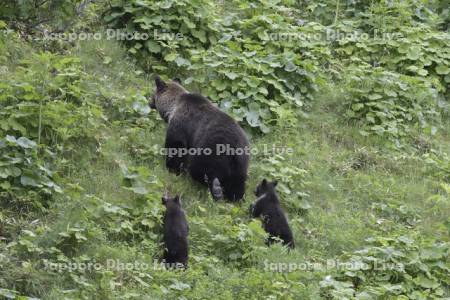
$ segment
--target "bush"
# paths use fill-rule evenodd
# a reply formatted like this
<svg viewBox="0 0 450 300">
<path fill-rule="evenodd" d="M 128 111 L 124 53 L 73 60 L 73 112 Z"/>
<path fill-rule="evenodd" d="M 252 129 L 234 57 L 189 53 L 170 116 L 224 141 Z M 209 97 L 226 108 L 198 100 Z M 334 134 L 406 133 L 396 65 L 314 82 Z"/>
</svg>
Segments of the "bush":
<svg viewBox="0 0 450 300">
<path fill-rule="evenodd" d="M 38 208 L 42 209 L 46 203 L 41 201 L 49 198 L 53 194 L 62 192 L 61 188 L 53 181 L 53 174 L 37 155 L 37 144 L 25 137 L 18 138 L 8 135 L 0 141 L 0 179 L 0 202 L 2 207 L 7 208 L 13 208 L 23 210 Z"/>
<path fill-rule="evenodd" d="M 336 276 L 327 276 L 321 283 L 323 297 L 335 299 L 351 298 L 366 299 L 390 298 L 407 299 L 418 299 L 441 298 L 450 287 L 450 280 L 448 276 L 449 268 L 449 243 L 430 243 L 426 241 L 418 241 L 406 236 L 400 236 L 395 238 L 372 238 L 368 240 L 369 246 L 348 256 L 345 263 L 351 266 L 351 270 L 340 270 Z"/>
<path fill-rule="evenodd" d="M 81 8 L 80 4 L 81 0 L 77 0 L 73 1 L 69 0 L 51 0 L 47 1 L 35 0 L 24 1 L 18 0 L 3 0 L 0 4 L 0 18 L 7 21 L 15 27 L 22 29 L 26 29 L 27 33 L 31 33 L 37 26 L 46 23 L 53 23 L 52 25 L 60 28 L 64 28 L 78 12 Z"/>
<path fill-rule="evenodd" d="M 411 132 L 410 124 L 420 130 L 426 130 L 432 133 L 436 130 L 433 124 L 439 124 L 438 101 L 437 91 L 432 84 L 419 77 L 413 77 L 392 72 L 386 71 L 382 68 L 351 68 L 348 72 L 347 82 L 345 86 L 348 96 L 345 105 L 347 109 L 345 113 L 346 117 L 363 125 L 360 131 L 362 135 L 374 134 L 383 135 L 393 139 L 404 137 Z"/>
<path fill-rule="evenodd" d="M 52 146 L 61 145 L 69 140 L 76 140 L 93 141 L 103 118 L 103 113 L 100 107 L 88 99 L 91 95 L 84 89 L 83 80 L 86 75 L 82 70 L 78 59 L 70 56 L 63 57 L 52 53 L 44 52 L 45 53 L 34 54 L 28 59 L 23 59 L 16 71 L 7 77 L 2 75 L 2 81 L 0 85 L 0 112 L 0 134 L 22 135 L 35 139 L 39 143 L 43 143 Z"/>
<path fill-rule="evenodd" d="M 158 73 L 179 74 L 181 70 L 175 70 L 174 66 L 187 66 L 189 58 L 189 49 L 205 49 L 217 41 L 220 27 L 216 22 L 217 16 L 214 1 L 187 0 L 163 1 L 146 0 L 142 1 L 125 1 L 121 0 L 114 2 L 110 10 L 106 12 L 104 18 L 110 28 L 116 29 L 125 34 L 132 34 L 136 32 L 142 36 L 147 35 L 147 39 L 133 39 L 126 42 L 130 52 L 138 57 L 140 61 L 147 69 Z"/>
</svg>

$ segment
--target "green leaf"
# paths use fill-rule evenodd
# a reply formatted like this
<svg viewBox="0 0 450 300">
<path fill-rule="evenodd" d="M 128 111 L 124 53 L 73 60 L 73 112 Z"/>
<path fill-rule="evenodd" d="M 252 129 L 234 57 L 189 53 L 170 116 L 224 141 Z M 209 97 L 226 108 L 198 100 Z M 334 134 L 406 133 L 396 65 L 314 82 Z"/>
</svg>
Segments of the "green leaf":
<svg viewBox="0 0 450 300">
<path fill-rule="evenodd" d="M 363 130 L 359 130 L 359 133 L 363 136 L 368 136 L 369 134 L 367 131 Z"/>
<path fill-rule="evenodd" d="M 436 67 L 436 70 L 435 68 L 437 74 L 442 75 L 446 75 L 450 73 L 450 68 L 444 65 L 440 65 Z"/>
<path fill-rule="evenodd" d="M 361 110 L 364 106 L 364 104 L 358 103 L 354 103 L 356 104 L 352 104 L 352 109 L 353 111 L 357 111 Z"/>
<path fill-rule="evenodd" d="M 103 63 L 104 64 L 110 64 L 112 60 L 112 58 L 108 56 L 106 56 L 105 58 L 104 56 Z"/>
<path fill-rule="evenodd" d="M 137 101 L 133 103 L 133 109 L 137 112 L 143 115 L 148 115 L 150 112 L 150 108 L 146 103 L 142 103 L 142 102 Z"/>
<path fill-rule="evenodd" d="M 195 23 L 191 22 L 187 17 L 182 17 L 183 20 L 186 25 L 189 29 L 194 29 L 196 27 Z"/>
<path fill-rule="evenodd" d="M 418 60 L 421 54 L 421 52 L 420 48 L 416 46 L 413 46 L 408 49 L 407 54 L 408 59 L 413 60 Z"/>
<path fill-rule="evenodd" d="M 143 195 L 148 194 L 148 190 L 144 187 L 142 186 L 139 186 L 135 187 L 131 187 L 130 190 L 135 193 L 138 194 Z"/>
<path fill-rule="evenodd" d="M 385 89 L 384 92 L 387 96 L 392 97 L 397 97 L 397 92 L 393 91 L 394 90 Z"/>
<path fill-rule="evenodd" d="M 302 200 L 299 204 L 299 208 L 303 209 L 304 210 L 308 210 L 312 208 L 311 204 L 306 200 Z"/>
<path fill-rule="evenodd" d="M 203 43 L 207 42 L 206 41 L 206 35 L 205 31 L 201 30 L 193 30 L 192 33 L 193 36 L 197 38 Z"/>
<path fill-rule="evenodd" d="M 179 66 L 189 66 L 191 65 L 189 61 L 189 60 L 182 58 L 184 57 L 178 56 L 175 60 L 176 65 Z"/>
<path fill-rule="evenodd" d="M 289 61 L 286 65 L 284 69 L 284 70 L 288 72 L 292 72 L 296 70 L 297 68 L 297 66 L 291 61 Z"/>
<path fill-rule="evenodd" d="M 169 53 L 171 54 L 167 54 L 164 58 L 166 61 L 170 62 L 175 60 L 175 58 L 179 55 L 176 53 Z"/>
<path fill-rule="evenodd" d="M 161 51 L 161 47 L 156 41 L 152 40 L 148 40 L 145 44 L 149 52 L 154 53 L 160 53 Z"/>
<path fill-rule="evenodd" d="M 19 137 L 21 138 L 17 139 L 17 144 L 23 148 L 36 148 L 37 144 L 33 141 L 32 141 L 25 137 Z"/>
<path fill-rule="evenodd" d="M 259 112 L 255 111 L 248 111 L 245 116 L 246 119 L 250 126 L 254 127 L 258 127 L 260 124 L 259 116 Z"/>
<path fill-rule="evenodd" d="M 375 93 L 373 94 L 371 94 L 367 97 L 371 100 L 377 100 L 383 98 L 382 95 Z"/>
<path fill-rule="evenodd" d="M 10 169 L 10 173 L 13 177 L 17 177 L 21 175 L 22 173 L 21 169 L 20 169 L 16 167 L 11 167 Z"/>
<path fill-rule="evenodd" d="M 233 72 L 228 72 L 224 75 L 226 76 L 230 79 L 233 80 L 237 78 L 238 76 L 239 75 Z"/>
<path fill-rule="evenodd" d="M 2 188 L 4 190 L 9 190 L 11 188 L 11 184 L 7 181 L 3 181 L 5 182 L 0 183 L 0 188 Z M 1 176 L 1 170 L 0 172 L 0 178 Z"/>
<path fill-rule="evenodd" d="M 221 80 L 216 80 L 212 82 L 212 84 L 218 91 L 222 91 L 226 89 L 227 85 L 227 83 L 225 81 Z"/>
<path fill-rule="evenodd" d="M 14 136 L 6 135 L 5 140 L 11 143 L 16 144 L 17 142 L 16 138 Z"/>
<path fill-rule="evenodd" d="M 22 185 L 25 186 L 30 186 L 37 187 L 41 186 L 36 180 L 30 177 L 23 175 L 20 180 Z"/>
<path fill-rule="evenodd" d="M 422 275 L 421 275 L 413 280 L 418 285 L 424 288 L 429 289 L 433 289 L 439 287 L 439 283 L 434 280 L 428 278 Z"/>
<path fill-rule="evenodd" d="M 420 69 L 417 73 L 421 76 L 427 76 L 428 75 L 428 71 L 424 69 Z"/>
<path fill-rule="evenodd" d="M 170 9 L 168 8 L 172 7 L 172 5 L 173 1 L 167 0 L 166 1 L 162 1 L 160 5 L 160 8 L 163 9 Z"/>
</svg>

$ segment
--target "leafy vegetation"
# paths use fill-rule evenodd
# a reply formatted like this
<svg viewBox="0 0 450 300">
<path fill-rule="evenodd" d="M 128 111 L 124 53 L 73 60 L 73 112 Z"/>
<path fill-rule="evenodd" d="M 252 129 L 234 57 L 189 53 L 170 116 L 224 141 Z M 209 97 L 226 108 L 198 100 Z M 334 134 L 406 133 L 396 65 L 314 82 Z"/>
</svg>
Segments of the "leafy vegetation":
<svg viewBox="0 0 450 300">
<path fill-rule="evenodd" d="M 105 15 L 105 21 L 113 28 L 118 30 L 123 34 L 137 35 L 135 39 L 128 39 L 129 52 L 138 56 L 141 61 L 152 71 L 161 73 L 174 72 L 176 67 L 182 69 L 189 64 L 188 56 L 191 49 L 204 49 L 217 42 L 220 26 L 217 21 L 218 17 L 215 13 L 213 1 L 189 1 L 185 0 L 169 1 L 162 1 L 145 0 L 143 1 L 116 1 Z M 157 63 L 164 60 L 165 64 Z"/>
<path fill-rule="evenodd" d="M 362 123 L 362 126 L 367 126 L 370 131 L 380 135 L 388 135 L 396 138 L 403 136 L 415 126 L 433 135 L 438 128 L 432 125 L 439 124 L 440 118 L 440 113 L 436 110 L 439 106 L 438 99 L 438 94 L 436 90 L 430 83 L 419 78 L 400 74 L 387 71 L 381 68 L 359 68 L 355 70 L 349 70 L 349 82 L 345 89 L 350 95 L 351 102 L 347 104 L 347 108 L 346 115 L 350 118 Z M 370 133 L 361 129 L 361 135 L 367 135 Z"/>
<path fill-rule="evenodd" d="M 436 299 L 450 298 L 450 143 L 449 94 L 450 43 L 448 9 L 444 1 L 293 1 L 289 0 L 231 1 L 140 0 L 126 1 L 3 1 L 0 11 L 0 299 L 201 299 L 213 297 L 224 299 Z M 188 90 L 200 92 L 236 118 L 246 130 L 256 151 L 252 158 L 245 199 L 238 204 L 213 201 L 206 189 L 184 176 L 176 176 L 166 171 L 160 149 L 164 142 L 165 124 L 147 104 L 154 87 L 150 77 L 156 72 L 166 78 L 180 77 Z M 166 270 L 160 263 L 163 207 L 160 198 L 165 191 L 181 194 L 190 227 L 190 267 L 185 271 Z M 253 190 L 262 178 L 278 179 L 281 201 L 293 230 L 296 249 L 289 251 L 280 245 L 265 246 L 266 235 L 259 220 L 250 219 L 247 208 L 254 201 Z M 103 38 L 51 40 L 48 36 L 82 33 L 99 33 Z M 148 34 L 148 40 L 106 38 L 110 32 Z"/>
<path fill-rule="evenodd" d="M 443 297 L 445 292 L 441 287 L 448 286 L 448 267 L 440 263 L 442 259 L 448 256 L 448 244 L 439 243 L 420 245 L 415 240 L 405 236 L 391 238 L 374 238 L 368 240 L 369 246 L 350 255 L 348 259 L 354 266 L 353 270 L 343 272 L 334 278 L 327 277 L 321 283 L 324 293 L 335 298 L 376 298 L 395 297 L 400 295 L 408 299 L 415 299 L 438 298 Z M 382 272 L 383 276 L 378 275 Z"/>
</svg>

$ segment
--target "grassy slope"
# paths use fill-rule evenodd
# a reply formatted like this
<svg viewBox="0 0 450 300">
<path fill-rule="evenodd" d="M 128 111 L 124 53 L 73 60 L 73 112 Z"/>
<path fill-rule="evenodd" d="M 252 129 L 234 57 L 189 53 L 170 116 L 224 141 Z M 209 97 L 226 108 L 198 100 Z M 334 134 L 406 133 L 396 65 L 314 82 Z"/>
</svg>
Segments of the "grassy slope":
<svg viewBox="0 0 450 300">
<path fill-rule="evenodd" d="M 172 272 L 164 270 L 150 270 L 142 272 L 112 271 L 58 274 L 43 270 L 40 261 L 31 262 L 31 266 L 19 266 L 8 275 L 12 278 L 27 278 L 14 284 L 17 290 L 51 299 L 60 299 L 64 296 L 105 299 L 126 297 L 139 299 L 172 298 L 183 295 L 188 298 L 247 299 L 283 295 L 298 299 L 319 297 L 319 281 L 334 271 L 301 271 L 284 274 L 264 271 L 264 261 L 279 262 L 323 261 L 363 247 L 366 238 L 376 235 L 388 235 L 394 232 L 422 235 L 434 234 L 448 240 L 442 225 L 448 216 L 449 206 L 430 207 L 428 199 L 438 193 L 443 193 L 433 179 L 425 175 L 426 167 L 423 162 L 401 152 L 390 150 L 380 139 L 360 137 L 357 127 L 341 123 L 335 104 L 340 96 L 326 92 L 316 96 L 317 100 L 306 117 L 302 118 L 296 128 L 278 128 L 264 137 L 252 137 L 252 144 L 256 147 L 274 143 L 294 148 L 294 155 L 285 157 L 285 166 L 297 166 L 307 171 L 303 181 L 298 183 L 298 189 L 311 195 L 307 198 L 312 207 L 306 214 L 293 210 L 287 211 L 293 227 L 297 248 L 289 254 L 280 246 L 266 248 L 257 230 L 240 241 L 239 232 L 245 235 L 249 231 L 241 224 L 248 224 L 247 208 L 254 199 L 252 191 L 259 180 L 264 177 L 262 157 L 253 157 L 246 196 L 242 204 L 215 203 L 204 189 L 185 176 L 176 177 L 165 170 L 162 156 L 150 155 L 147 160 L 141 157 L 139 150 L 149 150 L 154 145 L 162 145 L 164 138 L 165 126 L 153 111 L 148 118 L 154 121 L 154 126 L 133 126 L 126 123 L 108 121 L 100 134 L 102 142 L 99 156 L 86 150 L 87 155 L 70 162 L 73 166 L 65 175 L 65 182 L 73 187 L 72 197 L 59 197 L 48 215 L 40 217 L 41 228 L 44 233 L 39 238 L 40 245 L 53 245 L 58 233 L 78 223 L 90 228 L 91 234 L 86 242 L 74 248 L 73 257 L 84 257 L 102 262 L 111 257 L 130 263 L 137 259 L 151 264 L 161 253 L 158 231 L 158 226 L 144 238 L 140 236 L 112 234 L 100 223 L 94 211 L 105 202 L 140 210 L 143 200 L 124 187 L 120 165 L 141 167 L 157 179 L 157 183 L 149 185 L 158 196 L 167 186 L 172 193 L 182 193 L 191 229 L 190 236 L 191 247 L 190 268 L 185 272 Z M 120 99 L 141 89 L 149 89 L 149 84 L 124 58 L 121 49 L 114 43 L 92 42 L 75 49 L 74 54 L 80 57 L 89 74 L 96 74 L 97 85 L 92 85 L 93 90 L 102 85 L 109 94 Z M 419 222 L 412 226 L 396 214 L 381 213 L 372 207 L 373 203 L 404 205 L 408 208 L 407 216 L 416 216 Z M 441 133 L 431 143 L 442 151 L 449 151 L 450 147 L 448 125 L 447 132 Z M 156 195 L 153 200 L 144 200 L 144 205 L 152 205 L 158 214 L 163 212 Z M 109 65 L 98 64 L 99 51 L 113 58 Z M 248 250 L 249 257 L 234 257 L 232 253 L 244 253 Z M 232 244 L 236 249 L 225 249 L 225 244 Z M 119 216 L 113 220 L 120 223 L 123 219 Z"/>
</svg>

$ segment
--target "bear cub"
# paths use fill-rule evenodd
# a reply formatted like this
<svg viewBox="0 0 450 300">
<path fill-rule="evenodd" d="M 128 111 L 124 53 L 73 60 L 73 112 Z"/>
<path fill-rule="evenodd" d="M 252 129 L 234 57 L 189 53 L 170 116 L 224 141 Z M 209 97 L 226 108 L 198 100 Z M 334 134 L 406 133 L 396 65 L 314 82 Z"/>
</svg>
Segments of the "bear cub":
<svg viewBox="0 0 450 300">
<path fill-rule="evenodd" d="M 250 211 L 253 218 L 258 218 L 259 216 L 262 220 L 264 230 L 270 235 L 266 243 L 269 245 L 278 240 L 276 239 L 281 239 L 284 245 L 288 246 L 291 249 L 295 247 L 292 232 L 290 228 L 286 217 L 280 205 L 279 198 L 275 189 L 278 181 L 269 182 L 265 179 L 256 187 L 255 194 L 258 198 L 250 207 Z"/>
<path fill-rule="evenodd" d="M 163 259 L 167 268 L 186 268 L 188 261 L 188 236 L 189 228 L 185 214 L 181 206 L 181 201 L 178 195 L 173 198 L 164 195 L 162 198 L 162 203 L 166 208 L 163 221 L 165 250 Z"/>
<path fill-rule="evenodd" d="M 152 97 L 150 107 L 156 109 L 164 120 L 168 124 L 165 142 L 166 167 L 178 175 L 186 169 L 193 179 L 208 186 L 211 194 L 216 201 L 224 197 L 232 201 L 241 200 L 244 194 L 249 162 L 249 142 L 244 131 L 233 118 L 223 112 L 202 95 L 190 93 L 183 87 L 177 79 L 165 82 L 157 75 L 155 79 L 156 91 Z"/>
</svg>

